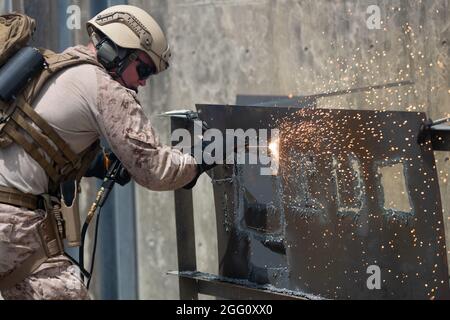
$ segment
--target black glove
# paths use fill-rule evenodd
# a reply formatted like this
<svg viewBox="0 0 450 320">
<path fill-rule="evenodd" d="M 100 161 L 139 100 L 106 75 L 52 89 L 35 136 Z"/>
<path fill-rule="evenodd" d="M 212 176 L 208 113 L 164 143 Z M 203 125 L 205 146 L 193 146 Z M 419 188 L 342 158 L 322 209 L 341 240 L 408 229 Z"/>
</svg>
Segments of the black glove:
<svg viewBox="0 0 450 320">
<path fill-rule="evenodd" d="M 193 188 L 196 184 L 199 177 L 205 172 L 210 170 L 214 168 L 218 165 L 217 163 L 207 164 L 202 162 L 201 164 L 197 164 L 197 174 L 193 180 L 187 185 L 183 187 L 183 188 L 188 190 Z M 212 143 L 214 143 L 214 141 L 203 141 L 203 139 L 201 145 L 202 151 L 202 155 L 207 146 L 208 146 Z M 222 164 L 223 162 L 224 164 L 227 157 L 227 152 L 226 139 L 225 139 L 223 147 L 223 154 L 224 156 Z M 193 147 L 190 154 L 194 157 L 195 157 L 195 155 L 194 151 L 196 147 Z M 233 151 L 233 153 L 237 151 L 236 147 Z"/>
<path fill-rule="evenodd" d="M 218 165 L 216 164 L 212 164 L 208 165 L 204 164 L 198 164 L 197 167 L 197 174 L 194 178 L 190 183 L 183 187 L 183 189 L 189 190 L 193 188 L 196 184 L 198 180 L 199 177 L 205 172 L 212 169 Z"/>
<path fill-rule="evenodd" d="M 91 164 L 84 177 L 96 177 L 103 180 L 107 173 L 108 169 L 106 165 L 107 163 L 111 164 L 118 160 L 114 153 L 101 150 Z M 122 167 L 116 177 L 115 182 L 122 186 L 126 185 L 131 181 L 131 177 L 126 169 Z"/>
</svg>

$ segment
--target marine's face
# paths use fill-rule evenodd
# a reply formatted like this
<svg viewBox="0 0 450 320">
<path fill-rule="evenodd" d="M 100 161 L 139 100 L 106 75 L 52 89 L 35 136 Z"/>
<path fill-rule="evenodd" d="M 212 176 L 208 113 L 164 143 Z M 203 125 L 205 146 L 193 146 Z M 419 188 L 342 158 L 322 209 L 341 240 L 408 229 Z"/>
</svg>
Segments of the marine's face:
<svg viewBox="0 0 450 320">
<path fill-rule="evenodd" d="M 154 64 L 150 58 L 146 53 L 141 51 L 138 56 L 138 58 L 129 64 L 122 74 L 123 85 L 130 89 L 137 91 L 140 86 L 146 86 L 146 81 L 152 74 L 156 73 L 156 68 Z"/>
</svg>

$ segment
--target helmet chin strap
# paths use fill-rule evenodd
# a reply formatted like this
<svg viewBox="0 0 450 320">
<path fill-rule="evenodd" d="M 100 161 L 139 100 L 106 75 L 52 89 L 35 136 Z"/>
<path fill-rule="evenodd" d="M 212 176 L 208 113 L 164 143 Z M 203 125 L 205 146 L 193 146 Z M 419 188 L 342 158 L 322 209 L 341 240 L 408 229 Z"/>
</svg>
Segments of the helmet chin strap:
<svg viewBox="0 0 450 320">
<path fill-rule="evenodd" d="M 131 90 L 135 91 L 136 93 L 138 92 L 137 88 L 131 88 L 124 79 L 123 76 L 123 72 L 127 69 L 130 64 L 138 58 L 138 53 L 135 51 L 130 52 L 125 58 L 121 60 L 120 64 L 117 69 L 116 74 L 122 82 L 124 86 Z"/>
<path fill-rule="evenodd" d="M 113 78 L 114 79 L 120 83 L 125 87 L 136 92 L 136 93 L 138 92 L 137 88 L 133 88 L 129 86 L 123 77 L 123 71 L 119 73 L 115 71 L 110 71 L 108 72 Z M 119 80 L 121 81 L 118 81 Z"/>
<path fill-rule="evenodd" d="M 120 80 L 119 82 L 126 87 L 128 87 L 128 85 L 124 79 L 122 75 L 123 74 L 116 71 L 110 70 L 112 71 L 108 71 L 108 72 L 112 77 L 112 78 L 116 80 Z"/>
</svg>

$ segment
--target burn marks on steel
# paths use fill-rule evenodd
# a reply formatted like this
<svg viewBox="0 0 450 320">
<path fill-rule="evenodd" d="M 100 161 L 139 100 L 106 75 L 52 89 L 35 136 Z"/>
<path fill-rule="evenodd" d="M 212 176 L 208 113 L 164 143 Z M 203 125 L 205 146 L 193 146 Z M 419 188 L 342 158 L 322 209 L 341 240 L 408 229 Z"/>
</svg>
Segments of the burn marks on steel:
<svg viewBox="0 0 450 320">
<path fill-rule="evenodd" d="M 450 298 L 449 292 L 444 227 L 437 174 L 431 142 L 417 144 L 417 135 L 425 115 L 416 113 L 339 110 L 303 110 L 281 107 L 199 106 L 203 119 L 211 126 L 221 130 L 238 128 L 247 129 L 278 128 L 280 132 L 280 167 L 278 176 L 260 176 L 257 166 L 236 166 L 220 179 L 233 179 L 224 184 L 214 183 L 218 228 L 229 228 L 227 232 L 219 232 L 220 275 L 273 285 L 277 287 L 320 295 L 329 298 L 379 299 L 384 298 Z M 381 271 L 381 290 L 369 290 L 366 285 L 369 265 L 378 265 Z"/>
</svg>

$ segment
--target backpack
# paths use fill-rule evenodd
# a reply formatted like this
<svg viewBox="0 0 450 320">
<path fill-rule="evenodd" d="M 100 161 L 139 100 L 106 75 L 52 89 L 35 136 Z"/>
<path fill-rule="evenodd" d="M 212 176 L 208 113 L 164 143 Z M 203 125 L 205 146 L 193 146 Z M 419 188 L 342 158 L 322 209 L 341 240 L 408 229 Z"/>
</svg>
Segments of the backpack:
<svg viewBox="0 0 450 320">
<path fill-rule="evenodd" d="M 0 68 L 16 53 L 28 43 L 36 29 L 36 25 L 35 20 L 25 15 L 16 13 L 7 14 L 0 17 Z M 3 120 L 10 106 L 4 102 L 0 100 L 0 117 L 2 120 L 0 126 L 0 133 L 4 126 Z M 3 134 L 0 134 L 0 147 L 6 147 L 13 141 Z"/>
<path fill-rule="evenodd" d="M 36 25 L 35 20 L 25 15 L 16 13 L 0 16 L 0 66 L 2 66 L 7 60 L 28 43 L 36 29 Z"/>
</svg>

